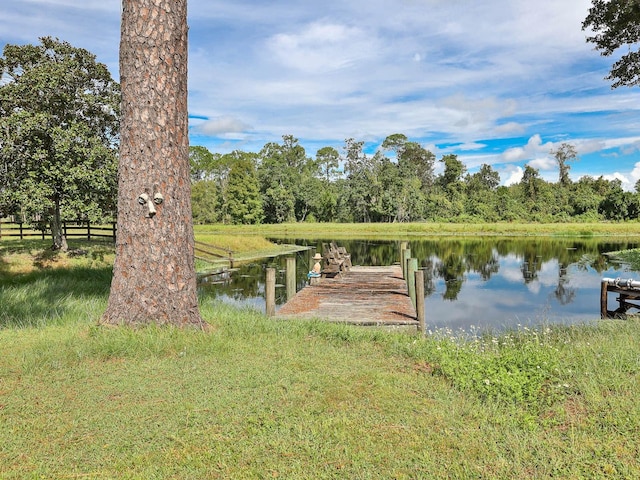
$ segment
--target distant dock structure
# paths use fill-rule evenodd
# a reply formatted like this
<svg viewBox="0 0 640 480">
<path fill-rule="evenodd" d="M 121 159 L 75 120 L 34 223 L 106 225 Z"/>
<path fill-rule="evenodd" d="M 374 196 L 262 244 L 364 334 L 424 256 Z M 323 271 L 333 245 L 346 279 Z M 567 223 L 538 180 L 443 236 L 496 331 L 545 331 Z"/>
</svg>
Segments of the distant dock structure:
<svg viewBox="0 0 640 480">
<path fill-rule="evenodd" d="M 600 300 L 601 318 L 624 318 L 629 310 L 633 309 L 640 310 L 640 304 L 636 302 L 640 299 L 640 282 L 632 279 L 610 278 L 604 277 L 601 282 L 601 293 Z M 619 305 L 617 309 L 612 311 L 608 309 L 608 297 L 609 293 L 618 294 L 617 301 Z"/>
</svg>

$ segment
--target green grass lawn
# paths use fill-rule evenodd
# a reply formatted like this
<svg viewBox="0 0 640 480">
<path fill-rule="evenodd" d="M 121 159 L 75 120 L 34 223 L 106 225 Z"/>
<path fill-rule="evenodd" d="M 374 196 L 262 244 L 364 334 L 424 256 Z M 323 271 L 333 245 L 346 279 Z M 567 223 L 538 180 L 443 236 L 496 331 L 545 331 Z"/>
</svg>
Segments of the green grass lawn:
<svg viewBox="0 0 640 480">
<path fill-rule="evenodd" d="M 82 253 L 54 260 L 31 244 L 30 251 L 0 246 L 0 479 L 99 478 L 130 479 L 327 478 L 383 479 L 392 478 L 640 478 L 640 320 L 606 320 L 589 327 L 547 327 L 462 339 L 442 330 L 424 338 L 416 335 L 310 321 L 277 321 L 251 309 L 239 310 L 202 298 L 200 311 L 212 327 L 209 332 L 152 327 L 135 330 L 95 326 L 106 305 L 110 275 L 110 254 L 85 246 Z"/>
</svg>

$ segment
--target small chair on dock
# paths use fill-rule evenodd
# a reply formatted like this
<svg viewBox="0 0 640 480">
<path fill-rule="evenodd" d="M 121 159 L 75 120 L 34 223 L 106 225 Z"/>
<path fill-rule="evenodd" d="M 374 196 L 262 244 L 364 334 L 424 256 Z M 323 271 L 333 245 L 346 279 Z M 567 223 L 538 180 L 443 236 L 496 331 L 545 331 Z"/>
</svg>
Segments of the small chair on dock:
<svg viewBox="0 0 640 480">
<path fill-rule="evenodd" d="M 344 262 L 345 269 L 347 270 L 352 266 L 350 256 L 351 255 L 347 252 L 345 247 L 338 246 L 334 243 L 332 241 L 331 245 L 335 250 L 333 251 L 337 252 L 337 254 L 338 258 L 343 260 Z"/>
<path fill-rule="evenodd" d="M 322 273 L 321 271 L 322 277 L 333 277 L 347 271 L 352 266 L 350 256 L 344 247 L 338 247 L 333 241 L 328 247 L 327 244 L 323 244 L 323 260 L 324 258 Z"/>
</svg>

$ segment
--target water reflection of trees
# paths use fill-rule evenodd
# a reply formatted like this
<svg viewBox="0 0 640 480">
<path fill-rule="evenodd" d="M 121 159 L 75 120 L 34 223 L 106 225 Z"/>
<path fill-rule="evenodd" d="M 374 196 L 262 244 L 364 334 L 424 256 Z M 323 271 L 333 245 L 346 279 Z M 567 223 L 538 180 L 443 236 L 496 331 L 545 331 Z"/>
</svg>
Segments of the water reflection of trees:
<svg viewBox="0 0 640 480">
<path fill-rule="evenodd" d="M 265 298 L 266 268 L 276 268 L 276 304 L 283 304 L 286 300 L 286 289 L 282 287 L 286 286 L 286 256 L 273 258 L 266 258 L 261 261 L 241 265 L 237 268 L 225 273 L 203 276 L 199 282 L 200 292 L 210 298 L 216 299 L 225 297 L 238 302 L 242 302 L 249 298 Z M 308 261 L 306 252 L 298 252 L 296 256 L 296 282 L 298 291 L 306 284 L 306 274 L 308 270 Z"/>
<path fill-rule="evenodd" d="M 473 237 L 444 237 L 424 239 L 412 239 L 407 242 L 412 256 L 418 259 L 419 266 L 424 272 L 425 294 L 430 295 L 435 292 L 440 281 L 444 284 L 443 298 L 456 301 L 469 274 L 476 274 L 485 282 L 499 272 L 501 259 L 511 256 L 519 260 L 523 283 L 536 282 L 543 265 L 549 262 L 558 262 L 558 276 L 555 297 L 563 305 L 573 301 L 577 292 L 569 286 L 567 273 L 570 265 L 582 270 L 593 269 L 600 274 L 613 266 L 603 252 L 639 247 L 636 242 L 623 240 L 615 242 L 592 239 Z M 276 267 L 276 281 L 279 286 L 286 283 L 285 256 L 244 265 L 232 273 L 232 278 L 215 283 L 201 284 L 201 290 L 211 297 L 226 296 L 237 301 L 252 297 L 264 297 L 264 286 L 267 266 Z M 400 241 L 370 240 L 338 240 L 338 244 L 345 247 L 350 254 L 353 265 L 389 265 L 400 261 Z M 309 246 L 310 250 L 296 253 L 296 281 L 298 290 L 306 285 L 306 275 L 312 264 L 310 258 L 316 249 L 321 252 L 323 244 L 334 239 L 295 239 L 282 242 Z M 286 292 L 284 288 L 276 288 L 277 304 L 284 304 Z"/>
<path fill-rule="evenodd" d="M 455 240 L 422 242 L 411 242 L 412 256 L 418 258 L 425 273 L 425 291 L 431 293 L 435 290 L 435 285 L 438 279 L 444 280 L 445 290 L 442 297 L 447 300 L 455 300 L 462 289 L 466 274 L 472 272 L 479 274 L 483 281 L 489 280 L 499 269 L 499 260 L 490 241 L 485 240 L 470 242 L 460 239 Z"/>
<path fill-rule="evenodd" d="M 418 259 L 420 268 L 425 272 L 425 293 L 429 295 L 436 291 L 436 286 L 439 280 L 443 281 L 445 290 L 442 297 L 449 300 L 456 300 L 468 275 L 472 273 L 479 275 L 482 280 L 486 281 L 499 272 L 501 258 L 512 256 L 519 259 L 523 283 L 537 282 L 542 266 L 551 262 L 556 262 L 558 266 L 558 278 L 555 294 L 558 301 L 563 304 L 572 302 L 576 294 L 575 290 L 569 287 L 567 274 L 569 266 L 574 265 L 581 269 L 591 268 L 600 273 L 612 267 L 604 252 L 638 247 L 637 241 L 604 242 L 600 239 L 499 237 L 444 237 L 433 239 L 413 239 L 408 242 L 408 246 L 411 250 L 411 256 Z M 367 265 L 386 265 L 399 260 L 400 241 L 345 241 L 341 243 L 352 253 L 352 259 L 357 259 L 356 263 Z"/>
<path fill-rule="evenodd" d="M 556 298 L 561 305 L 566 305 L 570 303 L 574 300 L 576 293 L 575 289 L 567 286 L 568 279 L 567 276 L 567 267 L 565 264 L 559 263 L 558 268 L 558 282 L 556 288 L 554 292 Z"/>
</svg>

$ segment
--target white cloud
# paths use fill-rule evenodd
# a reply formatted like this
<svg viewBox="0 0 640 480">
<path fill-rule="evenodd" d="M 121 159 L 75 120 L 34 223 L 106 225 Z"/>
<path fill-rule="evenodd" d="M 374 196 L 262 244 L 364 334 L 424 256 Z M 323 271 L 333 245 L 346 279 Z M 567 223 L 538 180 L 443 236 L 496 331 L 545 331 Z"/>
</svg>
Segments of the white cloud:
<svg viewBox="0 0 640 480">
<path fill-rule="evenodd" d="M 47 36 L 56 37 L 77 47 L 85 48 L 98 57 L 97 59 L 108 66 L 114 78 L 118 77 L 118 57 L 120 14 L 119 2 L 92 0 L 83 1 L 71 0 L 23 0 L 19 2 L 3 2 L 0 8 L 0 44 L 39 44 L 39 38 Z"/>
<path fill-rule="evenodd" d="M 552 170 L 557 168 L 557 164 L 555 160 L 549 157 L 542 157 L 530 161 L 528 164 L 530 167 L 540 170 Z"/>
<path fill-rule="evenodd" d="M 619 180 L 623 189 L 624 190 L 628 191 L 632 190 L 634 185 L 632 181 L 628 177 L 623 174 L 619 172 L 615 172 L 603 175 L 603 178 L 610 181 Z"/>
<path fill-rule="evenodd" d="M 466 144 L 461 144 L 456 146 L 456 149 L 460 151 L 470 151 L 479 150 L 485 148 L 486 146 L 485 144 L 477 143 L 464 143 Z"/>
<path fill-rule="evenodd" d="M 526 130 L 526 126 L 516 122 L 509 122 L 502 124 L 498 124 L 495 128 L 495 132 L 501 135 L 507 136 L 508 135 L 518 135 L 524 133 Z"/>
<path fill-rule="evenodd" d="M 340 24 L 316 22 L 306 26 L 296 33 L 278 33 L 269 38 L 266 44 L 268 49 L 280 63 L 288 68 L 308 73 L 324 73 L 328 71 L 349 68 L 360 62 L 366 61 L 375 56 L 378 49 L 376 38 L 359 28 L 346 26 Z"/>
<path fill-rule="evenodd" d="M 536 157 L 542 153 L 546 154 L 550 152 L 553 146 L 552 142 L 543 143 L 540 134 L 536 134 L 529 138 L 527 144 L 523 147 L 516 147 L 508 149 L 504 152 L 503 157 L 506 162 L 514 162 L 518 161 L 529 160 Z"/>
<path fill-rule="evenodd" d="M 76 0 L 21 0 L 21 2 L 33 4 L 41 8 L 55 8 L 63 6 L 66 7 L 78 8 L 95 10 L 116 12 L 120 12 L 120 5 L 114 2 L 110 2 L 102 0 L 84 0 L 80 1 Z"/>
<path fill-rule="evenodd" d="M 501 179 L 506 174 L 507 176 L 503 183 L 506 187 L 507 186 L 519 183 L 522 179 L 524 171 L 523 167 L 517 166 L 511 167 L 504 169 L 500 172 Z"/>
<path fill-rule="evenodd" d="M 621 146 L 621 151 L 623 154 L 627 154 L 627 155 L 636 153 L 636 152 L 640 151 L 640 139 L 633 139 L 629 144 Z"/>
<path fill-rule="evenodd" d="M 196 124 L 195 128 L 198 133 L 209 135 L 224 135 L 232 133 L 240 133 L 250 129 L 251 127 L 238 119 L 231 116 L 223 116 Z"/>
<path fill-rule="evenodd" d="M 630 178 L 631 182 L 633 182 L 635 188 L 635 184 L 639 179 L 640 181 L 640 162 L 637 162 L 634 166 L 634 167 L 630 174 Z"/>
</svg>

